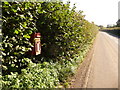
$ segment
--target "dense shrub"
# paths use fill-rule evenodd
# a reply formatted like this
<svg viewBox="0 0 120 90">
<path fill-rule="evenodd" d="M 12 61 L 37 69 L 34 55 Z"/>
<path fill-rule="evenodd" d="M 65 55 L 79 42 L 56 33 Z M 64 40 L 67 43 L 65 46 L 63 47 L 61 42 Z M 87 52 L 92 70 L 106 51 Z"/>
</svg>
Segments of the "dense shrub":
<svg viewBox="0 0 120 90">
<path fill-rule="evenodd" d="M 2 45 L 3 49 L 2 55 L 3 53 L 3 57 L 2 61 L 4 66 L 8 66 L 5 68 L 3 68 L 3 71 L 6 69 L 8 69 L 6 73 L 6 70 L 3 74 L 11 72 L 16 71 L 20 72 L 20 69 L 27 64 L 27 58 L 25 58 L 25 52 L 29 51 L 31 46 L 31 44 L 29 42 L 30 35 L 31 33 L 36 31 L 35 18 L 34 14 L 35 6 L 37 4 L 27 3 L 11 2 L 4 2 L 2 8 L 2 12 L 3 24 L 2 29 L 3 39 L 3 43 Z"/>
<path fill-rule="evenodd" d="M 85 43 L 89 42 L 95 36 L 96 30 L 97 29 L 93 30 L 94 27 L 97 27 L 93 24 L 92 24 L 85 20 L 83 14 L 82 16 L 82 11 L 76 12 L 75 13 L 74 7 L 71 11 L 69 5 L 70 4 L 56 3 L 43 3 L 41 4 L 42 8 L 41 10 L 44 10 L 44 12 L 40 14 L 39 14 L 37 22 L 37 26 L 38 32 L 41 32 L 42 38 L 42 44 L 43 42 L 42 51 L 42 56 L 48 58 L 52 58 L 52 60 L 70 59 L 74 57 L 75 54 L 78 54 L 84 44 Z"/>
<path fill-rule="evenodd" d="M 75 73 L 75 68 L 76 70 L 79 60 L 79 59 L 83 59 L 81 57 L 78 57 L 74 58 L 74 62 L 72 59 L 71 61 L 67 60 L 62 60 L 58 62 L 53 63 L 51 62 L 45 62 L 41 64 L 40 63 L 38 64 L 32 63 L 30 60 L 28 66 L 26 69 L 22 69 L 21 72 L 21 74 L 16 73 L 18 72 L 12 73 L 11 71 L 11 75 L 7 75 L 3 76 L 1 81 L 2 83 L 2 87 L 3 85 L 2 89 L 15 88 L 22 88 L 20 89 L 25 88 L 23 89 L 32 88 L 54 88 L 58 85 L 60 85 L 60 82 L 66 82 L 67 78 Z"/>
<path fill-rule="evenodd" d="M 6 86 L 2 88 L 5 89 L 12 87 L 13 88 L 34 88 L 32 87 L 37 88 L 51 88 L 58 84 L 59 80 L 58 79 L 57 73 L 59 72 L 55 69 L 53 68 L 55 67 L 50 65 L 46 62 L 42 63 L 44 64 L 37 64 L 37 65 L 33 63 L 30 64 L 29 68 L 23 69 L 22 68 L 22 72 L 19 76 L 18 73 L 13 73 L 10 75 L 6 75 L 3 79 L 3 86 Z M 7 85 L 7 86 L 4 85 L 8 84 Z"/>
<path fill-rule="evenodd" d="M 30 88 L 31 87 L 48 88 L 55 87 L 60 82 L 65 82 L 67 79 L 67 77 L 73 74 L 78 64 L 83 58 L 88 50 L 89 46 L 92 42 L 93 38 L 94 39 L 97 32 L 97 26 L 93 23 L 91 23 L 84 19 L 84 15 L 82 15 L 82 11 L 76 12 L 74 6 L 71 10 L 69 2 L 68 4 L 64 4 L 61 2 L 3 2 L 2 11 L 3 16 L 2 17 L 3 21 L 2 34 L 3 32 L 2 55 L 3 55 L 2 59 L 3 81 L 2 79 L 3 85 L 3 89 L 5 86 L 17 88 L 22 87 Z M 32 46 L 32 45 L 29 41 L 30 35 L 35 32 L 40 32 L 42 37 L 41 36 L 42 48 L 42 54 L 37 56 L 28 56 L 26 52 L 30 50 Z M 37 64 L 30 62 L 37 59 L 38 63 Z"/>
</svg>

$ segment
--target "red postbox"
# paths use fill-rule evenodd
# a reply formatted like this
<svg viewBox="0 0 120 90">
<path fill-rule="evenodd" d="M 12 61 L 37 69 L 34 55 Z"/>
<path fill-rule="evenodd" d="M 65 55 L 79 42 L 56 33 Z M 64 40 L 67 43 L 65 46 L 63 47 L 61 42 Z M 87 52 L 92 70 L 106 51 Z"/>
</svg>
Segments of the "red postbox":
<svg viewBox="0 0 120 90">
<path fill-rule="evenodd" d="M 40 37 L 41 37 L 40 33 L 33 33 L 32 35 L 31 33 L 30 41 L 34 46 L 32 49 L 32 51 L 28 52 L 32 55 L 37 55 L 41 54 L 41 44 Z"/>
</svg>

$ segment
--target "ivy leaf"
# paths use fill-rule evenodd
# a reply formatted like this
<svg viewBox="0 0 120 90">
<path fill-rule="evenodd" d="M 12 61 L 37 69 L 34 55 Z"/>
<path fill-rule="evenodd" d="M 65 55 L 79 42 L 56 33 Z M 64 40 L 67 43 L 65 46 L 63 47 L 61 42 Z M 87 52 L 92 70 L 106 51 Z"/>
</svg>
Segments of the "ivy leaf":
<svg viewBox="0 0 120 90">
<path fill-rule="evenodd" d="M 25 16 L 24 15 L 20 15 L 21 18 L 25 18 Z"/>
<path fill-rule="evenodd" d="M 22 37 L 29 38 L 31 37 L 29 35 L 25 35 Z"/>
<path fill-rule="evenodd" d="M 8 2 L 4 2 L 4 4 L 9 5 L 9 3 Z"/>
<path fill-rule="evenodd" d="M 15 30 L 14 33 L 17 34 L 19 33 L 18 30 Z"/>
<path fill-rule="evenodd" d="M 15 14 L 17 11 L 18 10 L 12 9 L 12 10 Z"/>
</svg>

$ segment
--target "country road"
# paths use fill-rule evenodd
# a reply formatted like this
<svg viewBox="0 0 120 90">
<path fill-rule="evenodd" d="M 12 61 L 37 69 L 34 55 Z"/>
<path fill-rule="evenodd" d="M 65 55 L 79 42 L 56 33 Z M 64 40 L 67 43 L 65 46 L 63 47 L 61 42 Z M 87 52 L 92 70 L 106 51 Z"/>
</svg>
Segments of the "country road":
<svg viewBox="0 0 120 90">
<path fill-rule="evenodd" d="M 113 35 L 111 35 L 105 32 L 100 31 L 97 36 L 96 40 L 93 54 L 90 66 L 89 71 L 90 72 L 87 78 L 86 88 L 118 88 L 118 46 L 119 48 L 118 42 L 118 38 Z"/>
</svg>

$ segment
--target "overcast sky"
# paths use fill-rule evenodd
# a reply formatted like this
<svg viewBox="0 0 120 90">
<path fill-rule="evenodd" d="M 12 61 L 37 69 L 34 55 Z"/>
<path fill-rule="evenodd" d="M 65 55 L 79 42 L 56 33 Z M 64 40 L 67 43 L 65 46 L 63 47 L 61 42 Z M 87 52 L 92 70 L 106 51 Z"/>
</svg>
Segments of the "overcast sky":
<svg viewBox="0 0 120 90">
<path fill-rule="evenodd" d="M 76 3 L 77 10 L 81 10 L 85 13 L 82 13 L 87 16 L 84 18 L 91 22 L 93 21 L 94 22 L 96 23 L 94 24 L 106 26 L 109 24 L 116 24 L 116 23 L 118 19 L 118 3 L 120 0 L 69 0 L 70 1 L 72 5 L 75 3 Z M 63 0 L 64 2 L 69 1 L 67 0 Z"/>
</svg>

